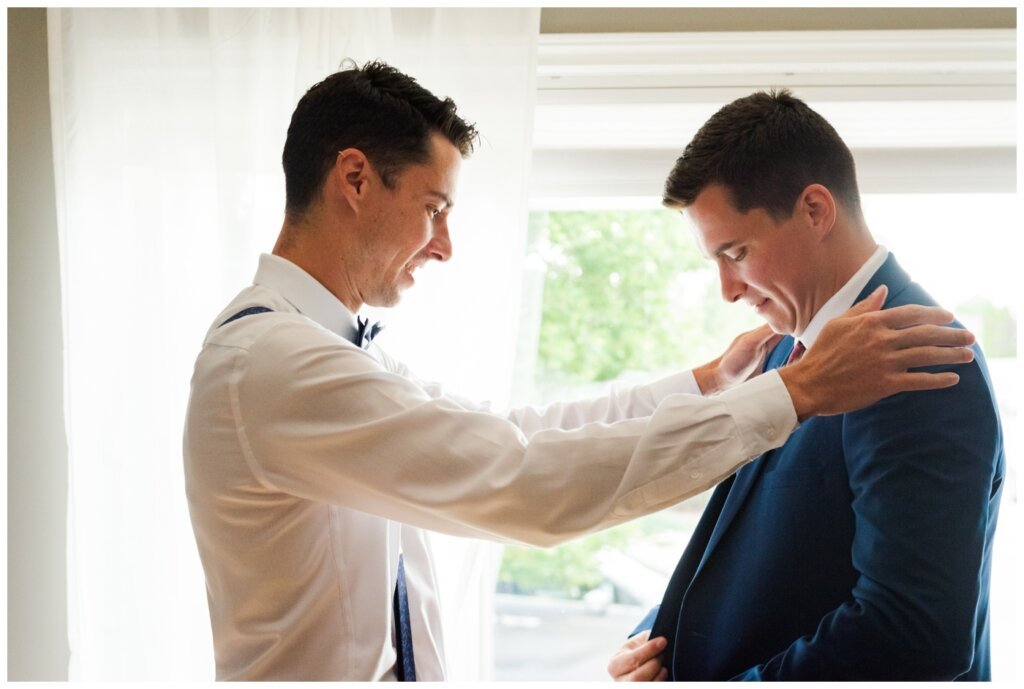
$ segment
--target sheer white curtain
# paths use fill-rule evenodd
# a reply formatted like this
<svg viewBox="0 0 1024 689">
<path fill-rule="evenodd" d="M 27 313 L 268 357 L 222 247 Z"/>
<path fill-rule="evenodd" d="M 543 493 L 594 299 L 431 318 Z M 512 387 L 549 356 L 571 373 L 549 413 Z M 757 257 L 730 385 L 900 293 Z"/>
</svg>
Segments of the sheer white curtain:
<svg viewBox="0 0 1024 689">
<path fill-rule="evenodd" d="M 526 205 L 539 9 L 50 9 L 48 24 L 63 291 L 69 460 L 69 624 L 72 679 L 212 679 L 212 648 L 202 575 L 184 501 L 180 436 L 191 368 L 209 320 L 252 277 L 259 252 L 271 249 L 282 219 L 284 181 L 279 161 L 291 110 L 307 88 L 337 68 L 343 58 L 383 59 L 411 74 L 438 95 L 450 95 L 483 132 L 483 147 L 464 166 L 453 226 L 454 257 L 448 265 L 428 270 L 400 308 L 387 312 L 387 347 L 425 377 L 439 379 L 460 392 L 505 403 L 511 385 Z M 437 544 L 452 679 L 487 677 L 490 592 L 495 561 L 493 549 L 466 541 L 441 538 Z"/>
</svg>

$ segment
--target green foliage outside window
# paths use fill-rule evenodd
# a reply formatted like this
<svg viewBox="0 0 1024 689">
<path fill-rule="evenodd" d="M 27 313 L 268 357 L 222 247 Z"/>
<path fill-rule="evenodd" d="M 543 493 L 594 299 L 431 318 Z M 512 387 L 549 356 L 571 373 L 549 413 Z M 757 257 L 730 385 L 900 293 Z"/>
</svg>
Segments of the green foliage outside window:
<svg viewBox="0 0 1024 689">
<path fill-rule="evenodd" d="M 667 531 L 678 530 L 678 521 L 669 512 L 661 512 L 547 550 L 523 547 L 506 547 L 499 575 L 499 589 L 509 592 L 546 595 L 559 598 L 579 598 L 588 591 L 599 586 L 603 581 L 598 560 L 599 552 L 606 548 L 625 549 L 631 541 L 655 538 Z"/>
<path fill-rule="evenodd" d="M 609 381 L 628 370 L 654 370 L 679 364 L 680 332 L 686 317 L 672 308 L 671 284 L 679 273 L 700 268 L 705 263 L 679 217 L 667 211 L 600 211 L 546 213 L 546 249 L 541 252 L 547 263 L 537 374 L 545 377 L 570 378 L 585 381 Z"/>
<path fill-rule="evenodd" d="M 556 548 L 545 550 L 521 547 L 506 547 L 499 576 L 499 586 L 510 592 L 534 594 L 540 593 L 557 597 L 578 598 L 601 583 L 602 577 L 598 566 L 597 555 L 604 547 L 622 547 L 637 534 L 639 528 L 635 522 L 562 545 Z"/>
</svg>

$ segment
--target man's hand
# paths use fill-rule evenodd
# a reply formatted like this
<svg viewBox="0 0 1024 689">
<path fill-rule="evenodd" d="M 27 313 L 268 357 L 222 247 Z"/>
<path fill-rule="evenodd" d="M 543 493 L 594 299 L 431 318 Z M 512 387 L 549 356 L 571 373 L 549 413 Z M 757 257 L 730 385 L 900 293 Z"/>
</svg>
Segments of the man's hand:
<svg viewBox="0 0 1024 689">
<path fill-rule="evenodd" d="M 707 395 L 723 391 L 747 380 L 759 373 L 769 352 L 780 340 L 782 336 L 774 333 L 767 324 L 744 333 L 735 338 L 723 354 L 715 360 L 692 370 L 702 394 Z"/>
<path fill-rule="evenodd" d="M 665 681 L 668 677 L 668 670 L 662 666 L 659 656 L 666 646 L 667 642 L 664 637 L 658 637 L 649 641 L 650 630 L 645 630 L 629 639 L 610 660 L 607 669 L 610 676 L 616 681 Z"/>
<path fill-rule="evenodd" d="M 790 393 L 798 418 L 802 420 L 813 415 L 833 415 L 857 410 L 898 392 L 945 388 L 956 384 L 960 377 L 954 373 L 909 372 L 910 368 L 939 365 L 968 363 L 973 360 L 973 352 L 967 347 L 976 340 L 969 331 L 941 326 L 954 320 L 952 314 L 940 308 L 908 305 L 880 311 L 887 291 L 884 286 L 828 324 L 823 330 L 813 346 L 797 363 L 780 369 L 780 374 Z"/>
</svg>

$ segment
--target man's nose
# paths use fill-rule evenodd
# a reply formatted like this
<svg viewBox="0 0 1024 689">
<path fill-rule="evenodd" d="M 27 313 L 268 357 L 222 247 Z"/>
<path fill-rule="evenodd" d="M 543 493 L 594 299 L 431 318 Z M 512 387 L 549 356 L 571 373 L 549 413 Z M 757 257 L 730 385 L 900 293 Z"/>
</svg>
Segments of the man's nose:
<svg viewBox="0 0 1024 689">
<path fill-rule="evenodd" d="M 729 303 L 733 303 L 739 300 L 745 291 L 746 285 L 734 275 L 730 267 L 723 261 L 719 261 L 719 276 L 722 296 L 725 301 Z"/>
<path fill-rule="evenodd" d="M 450 259 L 452 252 L 452 246 L 448 230 L 447 219 L 436 225 L 433 237 L 427 247 L 427 251 L 431 259 L 444 262 Z"/>
</svg>

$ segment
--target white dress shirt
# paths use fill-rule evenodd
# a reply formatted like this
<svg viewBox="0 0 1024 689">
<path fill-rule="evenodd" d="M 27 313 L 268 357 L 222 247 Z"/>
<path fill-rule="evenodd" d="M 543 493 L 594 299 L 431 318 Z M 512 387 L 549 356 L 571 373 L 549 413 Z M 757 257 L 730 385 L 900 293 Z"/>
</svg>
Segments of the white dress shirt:
<svg viewBox="0 0 1024 689">
<path fill-rule="evenodd" d="M 853 306 L 857 297 L 866 286 L 874 274 L 881 268 L 888 256 L 889 252 L 884 246 L 878 245 L 873 253 L 851 277 L 815 314 L 802 333 L 794 336 L 808 350 L 812 347 L 818 336 L 827 323 Z"/>
<path fill-rule="evenodd" d="M 418 380 L 374 343 L 367 351 L 351 344 L 355 318 L 326 288 L 297 266 L 278 256 L 262 255 L 253 286 L 242 291 L 213 322 L 195 365 L 184 437 L 186 488 L 192 521 L 206 577 L 218 679 L 394 680 L 392 599 L 399 553 L 404 554 L 418 680 L 444 680 L 444 657 L 433 567 L 423 528 L 459 535 L 548 546 L 668 507 L 721 481 L 752 458 L 783 443 L 797 423 L 787 388 L 774 371 L 710 399 L 697 395 L 689 372 L 592 400 L 516 410 L 504 417 Z M 225 319 L 250 306 L 267 306 L 272 312 L 247 316 L 218 328 Z"/>
</svg>

